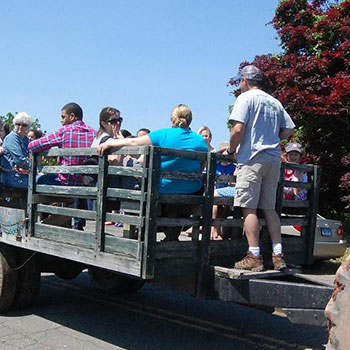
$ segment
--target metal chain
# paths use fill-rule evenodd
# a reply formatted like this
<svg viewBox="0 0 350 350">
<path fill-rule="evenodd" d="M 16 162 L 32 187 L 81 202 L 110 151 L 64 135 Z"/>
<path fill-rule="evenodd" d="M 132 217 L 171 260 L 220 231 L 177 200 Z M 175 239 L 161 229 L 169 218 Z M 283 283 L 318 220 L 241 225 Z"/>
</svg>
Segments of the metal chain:
<svg viewBox="0 0 350 350">
<path fill-rule="evenodd" d="M 26 221 L 26 219 L 22 220 L 20 220 L 12 224 L 7 224 L 9 225 L 1 223 L 1 226 L 8 227 L 14 226 L 18 224 L 20 224 L 24 225 Z"/>
<path fill-rule="evenodd" d="M 19 233 L 19 230 L 23 228 L 25 228 L 26 219 L 22 220 L 20 220 L 12 224 L 7 224 L 9 225 L 2 223 L 0 225 L 0 233 L 4 232 L 4 233 L 8 234 L 12 234 Z"/>
</svg>

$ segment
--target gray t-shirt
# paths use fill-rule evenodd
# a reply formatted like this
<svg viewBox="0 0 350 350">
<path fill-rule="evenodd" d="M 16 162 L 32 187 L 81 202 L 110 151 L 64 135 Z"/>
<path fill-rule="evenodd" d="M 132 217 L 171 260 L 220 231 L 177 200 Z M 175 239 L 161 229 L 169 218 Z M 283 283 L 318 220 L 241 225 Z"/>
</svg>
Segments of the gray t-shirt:
<svg viewBox="0 0 350 350">
<path fill-rule="evenodd" d="M 280 156 L 280 141 L 279 134 L 281 130 L 293 129 L 295 125 L 292 120 L 279 101 L 263 91 L 259 89 L 252 89 L 243 93 L 237 98 L 230 116 L 229 120 L 241 122 L 245 124 L 245 130 L 242 141 L 238 148 L 237 157 L 238 164 L 245 164 L 260 152 L 264 151 L 279 158 Z"/>
</svg>

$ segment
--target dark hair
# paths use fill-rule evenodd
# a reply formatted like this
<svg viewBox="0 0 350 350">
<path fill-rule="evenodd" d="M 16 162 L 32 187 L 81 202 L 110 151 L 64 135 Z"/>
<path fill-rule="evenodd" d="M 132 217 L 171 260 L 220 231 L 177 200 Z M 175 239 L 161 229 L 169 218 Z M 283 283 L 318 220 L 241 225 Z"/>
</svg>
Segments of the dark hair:
<svg viewBox="0 0 350 350">
<path fill-rule="evenodd" d="M 62 108 L 68 115 L 72 113 L 74 114 L 77 120 L 82 120 L 83 118 L 83 112 L 81 107 L 76 103 L 68 103 Z"/>
<path fill-rule="evenodd" d="M 102 122 L 108 122 L 106 121 L 110 120 L 111 116 L 115 115 L 119 117 L 120 116 L 120 112 L 119 110 L 112 107 L 104 107 L 100 113 L 99 120 L 99 129 L 97 133 L 98 136 L 102 134 L 105 130 L 104 126 L 103 126 Z"/>
<path fill-rule="evenodd" d="M 10 129 L 8 124 L 7 123 L 3 123 L 4 133 L 5 131 L 5 136 L 6 136 L 10 133 Z"/>
<path fill-rule="evenodd" d="M 148 134 L 151 132 L 149 129 L 145 128 L 142 128 L 138 130 L 136 134 L 137 136 L 139 132 L 144 132 Z"/>
<path fill-rule="evenodd" d="M 37 139 L 38 139 L 42 137 L 43 136 L 43 132 L 41 130 L 31 129 L 27 132 L 30 133 L 28 132 L 33 132 L 36 140 Z"/>
<path fill-rule="evenodd" d="M 128 131 L 129 130 L 123 129 L 121 131 L 120 129 L 120 133 L 124 136 L 122 137 L 127 138 L 133 135 Z"/>
<path fill-rule="evenodd" d="M 262 86 L 262 82 L 260 81 L 247 79 L 248 81 L 249 86 L 254 87 L 260 87 Z"/>
</svg>

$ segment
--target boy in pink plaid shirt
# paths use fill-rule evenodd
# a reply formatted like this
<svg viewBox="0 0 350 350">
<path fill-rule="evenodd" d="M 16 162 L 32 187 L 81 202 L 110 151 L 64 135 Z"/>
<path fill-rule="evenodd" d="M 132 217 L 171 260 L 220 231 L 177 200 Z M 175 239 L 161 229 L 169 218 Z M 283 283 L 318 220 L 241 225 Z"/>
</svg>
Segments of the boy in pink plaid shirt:
<svg viewBox="0 0 350 350">
<path fill-rule="evenodd" d="M 63 127 L 57 131 L 29 143 L 28 148 L 32 150 L 35 153 L 57 146 L 59 148 L 71 148 L 90 147 L 91 144 L 96 135 L 95 131 L 92 127 L 88 126 L 82 121 L 83 113 L 81 107 L 75 103 L 69 103 L 62 108 L 61 115 L 61 122 Z M 82 185 L 82 175 L 66 174 L 48 174 L 41 176 L 38 180 L 38 184 L 59 185 L 68 185 L 73 186 Z M 82 165 L 87 158 L 83 156 L 66 156 L 61 158 L 61 165 Z"/>
<path fill-rule="evenodd" d="M 95 130 L 83 122 L 83 112 L 80 106 L 75 103 L 69 103 L 62 108 L 61 113 L 61 122 L 63 127 L 56 132 L 51 133 L 46 136 L 30 142 L 28 148 L 35 153 L 57 146 L 59 148 L 81 148 L 90 147 L 91 144 L 96 135 Z M 79 186 L 83 185 L 82 180 L 82 175 L 78 174 L 46 174 L 39 177 L 37 181 L 38 184 L 53 185 L 58 185 Z M 66 156 L 61 158 L 61 165 L 82 165 L 87 158 L 84 156 Z M 76 198 L 74 204 L 74 208 L 86 209 L 87 204 L 85 199 Z M 74 228 L 82 230 L 85 225 L 85 219 L 79 218 L 74 218 Z"/>
</svg>

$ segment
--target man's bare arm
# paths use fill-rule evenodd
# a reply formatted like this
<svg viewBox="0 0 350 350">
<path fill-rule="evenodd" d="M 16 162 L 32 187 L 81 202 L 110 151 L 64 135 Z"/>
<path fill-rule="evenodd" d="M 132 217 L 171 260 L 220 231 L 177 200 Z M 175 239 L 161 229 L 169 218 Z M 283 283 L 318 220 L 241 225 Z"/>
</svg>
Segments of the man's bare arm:
<svg viewBox="0 0 350 350">
<path fill-rule="evenodd" d="M 151 139 L 150 139 L 148 135 L 146 135 L 138 138 L 134 138 L 114 139 L 110 139 L 104 143 L 98 146 L 98 147 L 97 151 L 99 155 L 103 155 L 104 151 L 105 151 L 110 148 L 116 147 L 129 146 L 139 146 L 152 145 Z"/>
<path fill-rule="evenodd" d="M 293 128 L 294 129 L 280 130 L 279 136 L 280 140 L 288 139 L 291 136 L 295 133 L 295 129 Z"/>
<path fill-rule="evenodd" d="M 245 124 L 240 122 L 235 121 L 232 126 L 230 132 L 230 144 L 229 149 L 231 153 L 234 152 L 236 152 L 236 150 L 238 146 L 241 142 L 244 134 L 245 128 Z"/>
</svg>

